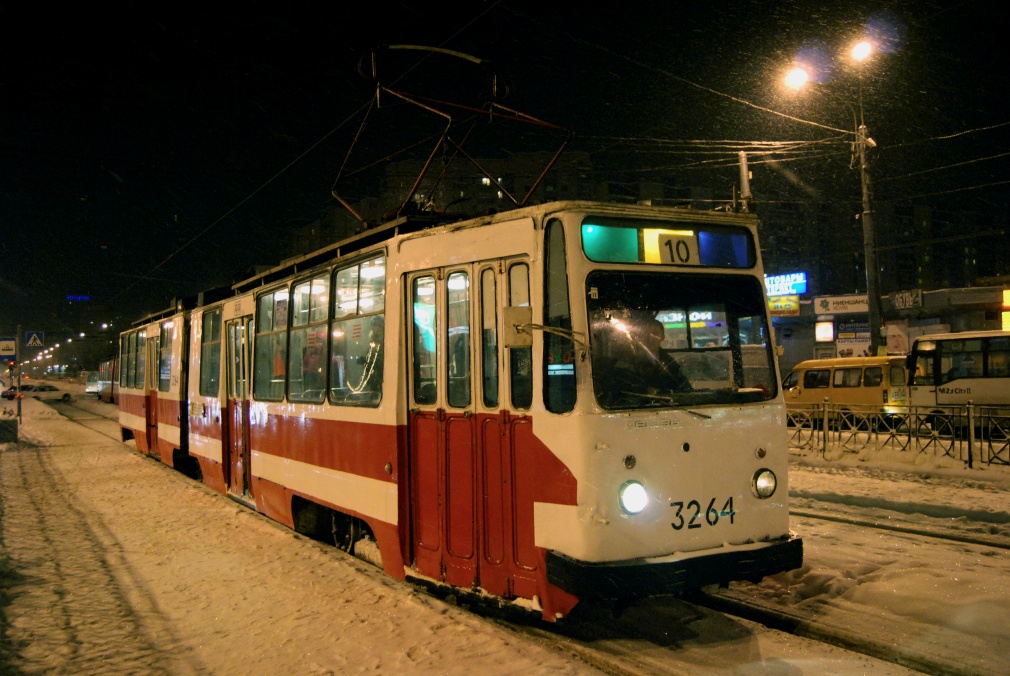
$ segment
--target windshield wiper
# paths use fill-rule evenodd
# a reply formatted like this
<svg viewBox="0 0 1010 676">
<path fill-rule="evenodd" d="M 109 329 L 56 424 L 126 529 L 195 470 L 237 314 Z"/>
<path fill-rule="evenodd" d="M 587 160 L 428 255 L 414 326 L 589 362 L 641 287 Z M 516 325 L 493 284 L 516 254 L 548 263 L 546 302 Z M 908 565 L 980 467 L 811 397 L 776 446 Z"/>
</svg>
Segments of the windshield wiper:
<svg viewBox="0 0 1010 676">
<path fill-rule="evenodd" d="M 674 398 L 666 395 L 652 394 L 628 391 L 622 391 L 621 393 L 627 395 L 652 399 L 670 404 L 676 410 L 688 413 L 704 419 L 711 419 L 712 416 L 686 408 L 678 401 Z"/>
</svg>

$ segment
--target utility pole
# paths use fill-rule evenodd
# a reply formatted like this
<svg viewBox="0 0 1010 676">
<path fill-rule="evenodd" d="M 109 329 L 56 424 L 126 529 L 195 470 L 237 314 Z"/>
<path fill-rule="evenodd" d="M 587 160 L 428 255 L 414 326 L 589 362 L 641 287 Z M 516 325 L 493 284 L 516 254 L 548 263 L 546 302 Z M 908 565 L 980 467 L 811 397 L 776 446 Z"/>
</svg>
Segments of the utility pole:
<svg viewBox="0 0 1010 676">
<path fill-rule="evenodd" d="M 880 345 L 882 322 L 882 313 L 879 286 L 879 274 L 876 258 L 876 251 L 870 180 L 866 155 L 867 146 L 874 147 L 875 143 L 868 137 L 866 125 L 861 120 L 857 130 L 856 142 L 858 147 L 862 195 L 862 212 L 861 216 L 864 245 L 864 264 L 866 276 L 870 338 L 870 356 L 876 356 Z"/>
</svg>

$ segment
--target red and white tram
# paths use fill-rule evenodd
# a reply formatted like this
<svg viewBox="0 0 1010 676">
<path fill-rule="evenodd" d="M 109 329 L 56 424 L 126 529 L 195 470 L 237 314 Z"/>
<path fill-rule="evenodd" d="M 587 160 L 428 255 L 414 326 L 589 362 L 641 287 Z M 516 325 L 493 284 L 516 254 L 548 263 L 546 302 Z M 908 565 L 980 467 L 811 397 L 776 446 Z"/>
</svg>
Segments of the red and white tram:
<svg viewBox="0 0 1010 676">
<path fill-rule="evenodd" d="M 449 224 L 402 218 L 234 285 L 227 298 L 180 306 L 122 335 L 121 425 L 142 450 L 178 467 L 191 458 L 206 484 L 301 532 L 326 537 L 347 550 L 376 548 L 388 574 L 485 592 L 506 599 L 528 599 L 549 621 L 566 615 L 581 598 L 628 598 L 677 593 L 740 579 L 753 580 L 801 565 L 802 541 L 789 532 L 785 408 L 779 389 L 754 216 L 745 214 L 580 202 L 556 202 Z"/>
</svg>

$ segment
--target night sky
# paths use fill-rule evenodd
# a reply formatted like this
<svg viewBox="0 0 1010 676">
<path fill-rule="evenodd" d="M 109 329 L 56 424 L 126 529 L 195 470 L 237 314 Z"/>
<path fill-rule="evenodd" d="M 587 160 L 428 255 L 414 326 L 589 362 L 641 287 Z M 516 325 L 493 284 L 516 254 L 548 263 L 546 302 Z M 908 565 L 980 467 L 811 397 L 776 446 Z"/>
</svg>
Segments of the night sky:
<svg viewBox="0 0 1010 676">
<path fill-rule="evenodd" d="M 455 50 L 489 60 L 510 84 L 509 106 L 575 130 L 572 150 L 589 152 L 601 172 L 713 187 L 727 192 L 738 176 L 730 163 L 740 147 L 735 142 L 823 141 L 780 153 L 774 166 L 761 153 L 753 156 L 754 190 L 758 200 L 783 201 L 829 196 L 858 200 L 859 185 L 842 132 L 853 128 L 851 103 L 859 103 L 857 77 L 841 67 L 801 98 L 785 96 L 779 78 L 798 53 L 832 55 L 869 27 L 889 45 L 863 72 L 862 91 L 867 124 L 878 146 L 873 160 L 877 199 L 916 199 L 924 203 L 1005 210 L 1010 198 L 1010 140 L 1005 30 L 987 2 L 719 2 L 523 3 L 475 1 L 453 3 L 358 2 L 352 15 L 344 2 L 299 7 L 261 2 L 184 13 L 175 6 L 138 5 L 128 9 L 34 7 L 0 2 L 0 332 L 12 334 L 16 324 L 56 333 L 81 330 L 89 320 L 130 320 L 168 306 L 170 298 L 233 282 L 254 266 L 276 264 L 287 249 L 290 227 L 310 222 L 335 205 L 330 190 L 374 87 L 355 72 L 360 57 L 379 44 L 420 44 Z M 483 80 L 439 60 L 407 54 L 384 72 L 402 88 L 436 96 L 480 100 Z M 87 302 L 67 303 L 67 295 L 89 295 Z"/>
</svg>

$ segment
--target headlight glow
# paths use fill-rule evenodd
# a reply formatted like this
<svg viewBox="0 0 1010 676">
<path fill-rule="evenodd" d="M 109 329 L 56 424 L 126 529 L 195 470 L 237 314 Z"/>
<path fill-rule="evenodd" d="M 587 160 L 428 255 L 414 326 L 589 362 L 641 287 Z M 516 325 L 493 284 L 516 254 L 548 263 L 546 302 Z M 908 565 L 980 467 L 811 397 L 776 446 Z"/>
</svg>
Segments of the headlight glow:
<svg viewBox="0 0 1010 676">
<path fill-rule="evenodd" d="M 622 485 L 619 491 L 619 501 L 622 509 L 628 514 L 634 515 L 643 511 L 647 505 L 648 501 L 648 495 L 643 485 L 636 481 L 628 481 Z"/>
<path fill-rule="evenodd" d="M 760 469 L 755 474 L 752 482 L 754 492 L 758 498 L 764 499 L 772 496 L 776 490 L 777 486 L 777 479 L 774 473 L 768 469 Z"/>
</svg>

